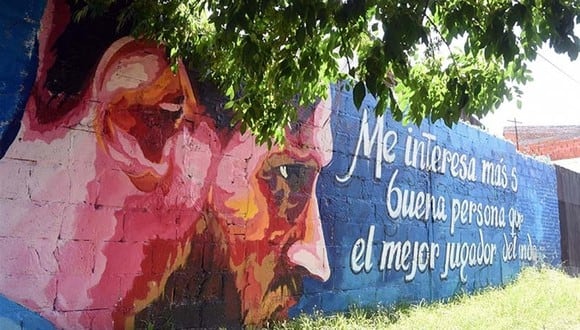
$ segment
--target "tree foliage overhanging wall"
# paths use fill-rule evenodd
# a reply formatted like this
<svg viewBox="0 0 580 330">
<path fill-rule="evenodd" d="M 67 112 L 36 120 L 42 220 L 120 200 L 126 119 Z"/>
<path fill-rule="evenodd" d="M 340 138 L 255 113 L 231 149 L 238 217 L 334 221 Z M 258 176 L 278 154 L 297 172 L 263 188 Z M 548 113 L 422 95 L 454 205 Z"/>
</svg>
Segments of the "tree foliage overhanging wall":
<svg viewBox="0 0 580 330">
<path fill-rule="evenodd" d="M 298 120 L 285 130 L 286 148 L 258 146 L 253 137 L 229 126 L 230 116 L 222 109 L 226 99 L 182 66 L 174 73 L 162 47 L 115 34 L 90 34 L 90 27 L 68 23 L 68 16 L 56 10 L 64 1 L 48 2 L 38 39 L 38 70 L 33 62 L 25 75 L 2 76 L 1 85 L 18 86 L 34 75 L 33 87 L 16 92 L 26 102 L 2 104 L 2 113 L 25 113 L 9 117 L 22 126 L 15 139 L 3 135 L 0 144 L 8 150 L 0 161 L 1 186 L 0 193 L 0 313 L 4 321 L 33 327 L 98 328 L 145 326 L 210 327 L 261 323 L 320 308 L 326 311 L 345 310 L 350 304 L 381 304 L 447 297 L 463 289 L 471 290 L 511 280 L 523 265 L 541 262 L 560 263 L 560 238 L 554 166 L 519 155 L 512 145 L 462 123 L 450 129 L 440 123 L 403 126 L 389 115 L 375 117 L 375 101 L 368 97 L 356 110 L 352 94 L 331 86 L 327 100 L 299 110 Z M 7 40 L 10 56 L 1 61 L 2 66 L 11 66 L 11 58 L 36 59 L 18 51 L 27 38 Z M 75 40 L 102 50 L 97 58 L 79 56 Z M 21 13 L 23 21 L 35 20 Z M 21 33 L 29 35 L 36 25 Z"/>
<path fill-rule="evenodd" d="M 258 141 L 269 142 L 270 138 L 283 139 L 284 127 L 296 116 L 295 105 L 307 105 L 324 96 L 327 85 L 331 82 L 355 79 L 354 101 L 358 108 L 367 91 L 377 98 L 379 115 L 389 104 L 394 118 L 409 120 L 419 124 L 423 118 L 442 119 L 449 124 L 457 122 L 462 115 L 481 117 L 501 104 L 503 100 L 522 96 L 518 85 L 531 79 L 525 62 L 535 59 L 538 48 L 545 44 L 555 51 L 576 59 L 580 50 L 580 39 L 574 32 L 574 26 L 580 22 L 580 7 L 577 1 L 558 0 L 518 1 L 392 1 L 380 0 L 358 1 L 258 1 L 234 2 L 230 0 L 195 1 L 183 0 L 128 2 L 125 9 L 118 10 L 124 1 L 86 0 L 74 2 L 78 10 L 74 17 L 85 19 L 100 15 L 117 20 L 135 36 L 142 37 L 165 44 L 172 59 L 193 59 L 201 74 L 215 82 L 228 98 L 237 118 L 242 120 L 241 130 L 248 128 L 256 134 Z"/>
</svg>

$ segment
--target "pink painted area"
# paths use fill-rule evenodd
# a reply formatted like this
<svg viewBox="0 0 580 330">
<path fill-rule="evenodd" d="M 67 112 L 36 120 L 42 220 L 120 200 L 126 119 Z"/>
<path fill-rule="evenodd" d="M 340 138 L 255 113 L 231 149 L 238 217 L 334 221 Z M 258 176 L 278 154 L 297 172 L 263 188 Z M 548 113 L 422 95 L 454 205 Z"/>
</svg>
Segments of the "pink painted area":
<svg viewBox="0 0 580 330">
<path fill-rule="evenodd" d="M 112 220 L 117 209 L 104 206 L 102 207 L 95 207 L 95 204 L 81 204 L 79 205 L 68 205 L 63 214 L 63 220 L 60 232 L 60 239 L 65 240 L 85 240 L 96 241 L 105 238 L 112 240 L 119 239 L 113 236 L 116 224 Z"/>
<path fill-rule="evenodd" d="M 22 200 L 27 199 L 29 194 L 27 186 L 22 182 L 26 182 L 34 164 L 28 161 L 22 161 L 14 159 L 7 158 L 0 160 L 0 165 L 5 173 L 7 174 L 2 183 L 2 189 L 0 189 L 0 198 L 12 200 Z M 15 212 L 22 212 L 26 208 L 19 210 L 10 210 L 6 208 L 1 208 L 0 212 L 4 213 Z M 8 219 L 13 217 L 0 217 L 3 219 Z"/>
<path fill-rule="evenodd" d="M 287 129 L 286 137 L 291 150 L 298 155 L 303 157 L 307 155 L 316 159 L 318 163 L 323 166 L 327 164 L 332 157 L 332 134 L 330 124 L 330 116 L 331 112 L 329 102 L 323 100 L 318 104 L 313 112 L 302 125 L 302 127 L 297 134 L 293 134 Z"/>
<path fill-rule="evenodd" d="M 5 237 L 9 237 L 17 239 L 47 239 L 51 240 L 59 235 L 61 227 L 61 223 L 66 204 L 57 202 L 38 202 L 22 198 L 10 199 L 0 198 L 0 232 Z M 29 221 L 23 222 L 18 220 L 26 217 Z M 20 183 L 25 187 L 27 185 Z"/>
<path fill-rule="evenodd" d="M 0 242 L 0 250 L 4 256 L 2 266 L 3 274 L 14 276 L 40 274 L 54 274 L 57 270 L 57 265 L 51 251 L 55 250 L 55 242 L 47 239 L 28 239 L 24 240 L 21 238 L 3 238 Z"/>
<path fill-rule="evenodd" d="M 57 288 L 56 280 L 53 274 L 42 273 L 38 274 L 23 274 L 15 276 L 9 276 L 4 274 L 0 279 L 0 287 L 3 295 L 31 309 L 42 313 L 43 314 L 53 311 Z"/>
<path fill-rule="evenodd" d="M 59 261 L 59 272 L 71 275 L 81 275 L 90 274 L 94 271 L 95 265 L 95 243 L 91 241 L 74 240 L 72 241 L 61 241 L 61 246 L 57 247 L 56 257 Z"/>
<path fill-rule="evenodd" d="M 89 282 L 90 284 L 94 275 L 85 273 L 81 274 L 67 273 L 60 273 L 57 277 L 57 293 L 54 308 L 57 312 L 62 312 L 78 310 L 91 309 L 91 306 L 95 304 L 91 298 L 83 291 Z M 110 283 L 108 292 L 102 292 L 112 297 L 118 296 L 118 285 L 115 291 L 115 279 L 109 279 Z M 56 324 L 62 324 L 62 319 L 65 315 L 62 313 L 57 313 L 52 316 Z M 71 324 L 66 327 L 80 327 L 79 323 L 75 325 Z"/>
<path fill-rule="evenodd" d="M 61 320 L 63 320 L 62 324 L 70 325 L 79 324 L 87 324 L 86 329 L 111 329 L 113 325 L 110 318 L 110 312 L 106 310 L 91 310 L 87 311 L 74 311 L 58 312 L 62 315 Z M 74 328 L 71 326 L 69 327 L 63 327 L 66 328 Z"/>
</svg>

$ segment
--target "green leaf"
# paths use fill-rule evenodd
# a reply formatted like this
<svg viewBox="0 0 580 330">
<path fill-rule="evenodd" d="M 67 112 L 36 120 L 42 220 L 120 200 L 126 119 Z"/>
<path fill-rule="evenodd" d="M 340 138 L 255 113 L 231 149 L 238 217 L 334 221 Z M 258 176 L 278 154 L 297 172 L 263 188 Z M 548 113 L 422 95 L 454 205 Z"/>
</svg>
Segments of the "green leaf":
<svg viewBox="0 0 580 330">
<path fill-rule="evenodd" d="M 235 95 L 234 86 L 232 85 L 230 85 L 227 90 L 226 92 L 226 96 L 230 99 L 228 100 L 233 100 Z"/>
<path fill-rule="evenodd" d="M 235 103 L 234 101 L 229 101 L 225 103 L 224 107 L 225 109 L 229 109 L 233 108 L 233 107 Z"/>
</svg>

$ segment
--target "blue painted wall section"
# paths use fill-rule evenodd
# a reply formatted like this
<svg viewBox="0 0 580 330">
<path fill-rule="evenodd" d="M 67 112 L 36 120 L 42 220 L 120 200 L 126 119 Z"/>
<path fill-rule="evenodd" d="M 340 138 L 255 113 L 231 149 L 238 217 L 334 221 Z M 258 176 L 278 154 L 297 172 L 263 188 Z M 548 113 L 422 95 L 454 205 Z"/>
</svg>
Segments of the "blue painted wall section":
<svg viewBox="0 0 580 330">
<path fill-rule="evenodd" d="M 333 161 L 321 176 L 318 188 L 321 211 L 332 268 L 332 278 L 326 283 L 306 281 L 304 297 L 292 312 L 320 310 L 327 312 L 344 310 L 351 305 L 387 305 L 403 301 L 408 302 L 446 298 L 463 291 L 469 292 L 491 285 L 499 285 L 511 281 L 523 266 L 543 262 L 558 264 L 560 260 L 560 241 L 555 170 L 553 166 L 517 153 L 513 144 L 489 135 L 479 129 L 461 123 L 450 129 L 440 122 L 405 126 L 393 120 L 388 112 L 376 120 L 374 112 L 375 101 L 367 96 L 360 110 L 355 109 L 350 92 L 338 92 L 334 87 L 332 124 L 334 141 Z"/>
<path fill-rule="evenodd" d="M 44 330 L 55 329 L 51 323 L 36 313 L 31 311 L 24 307 L 0 295 L 0 329 L 42 329 Z"/>
<path fill-rule="evenodd" d="M 2 57 L 0 64 L 0 158 L 2 158 L 18 132 L 26 101 L 35 78 L 36 68 L 38 64 L 37 35 L 40 25 L 40 21 L 45 5 L 45 1 L 35 0 L 23 0 L 3 2 L 0 14 L 0 53 Z"/>
</svg>

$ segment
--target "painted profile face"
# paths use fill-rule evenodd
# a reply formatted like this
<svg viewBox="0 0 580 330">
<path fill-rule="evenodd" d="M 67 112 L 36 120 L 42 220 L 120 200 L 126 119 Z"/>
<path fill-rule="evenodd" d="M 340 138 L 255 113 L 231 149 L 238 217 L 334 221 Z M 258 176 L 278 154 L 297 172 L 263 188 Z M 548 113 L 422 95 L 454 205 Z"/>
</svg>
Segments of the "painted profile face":
<svg viewBox="0 0 580 330">
<path fill-rule="evenodd" d="M 329 278 L 330 272 L 316 194 L 316 184 L 320 169 L 330 161 L 332 142 L 329 119 L 330 111 L 326 103 L 322 102 L 313 109 L 301 111 L 302 121 L 294 127 L 287 129 L 287 145 L 283 148 L 275 147 L 271 150 L 255 144 L 254 139 L 249 136 L 234 136 L 224 150 L 222 159 L 217 168 L 217 176 L 209 197 L 211 207 L 216 214 L 229 246 L 229 266 L 235 274 L 236 286 L 241 298 L 242 316 L 245 324 L 258 324 L 267 319 L 286 317 L 288 308 L 296 303 L 302 292 L 302 277 L 306 275 L 325 281 Z"/>
<path fill-rule="evenodd" d="M 172 140 L 186 133 L 175 134 L 180 129 L 187 131 L 202 148 L 209 148 L 202 163 L 211 159 L 211 165 L 198 169 L 194 176 L 204 173 L 205 182 L 209 187 L 190 196 L 190 200 L 207 200 L 208 207 L 199 215 L 213 222 L 215 240 L 224 247 L 227 271 L 233 273 L 239 298 L 241 321 L 247 324 L 258 324 L 269 318 L 281 318 L 287 315 L 288 308 L 295 304 L 302 292 L 302 276 L 311 276 L 326 281 L 330 274 L 315 189 L 320 170 L 331 158 L 330 110 L 324 101 L 315 107 L 301 110 L 299 122 L 287 130 L 287 144 L 284 148 L 257 146 L 252 136 L 229 132 L 226 140 L 216 136 L 230 129 L 218 130 L 204 113 L 205 109 L 199 104 L 183 66 L 173 75 L 161 49 L 127 39 L 116 42 L 107 53 L 98 69 L 102 74 L 95 78 L 94 87 L 100 106 L 98 121 L 101 141 L 110 155 L 140 191 L 187 194 L 176 186 L 174 171 L 182 173 L 192 159 L 177 157 L 175 149 L 184 141 Z M 172 273 L 192 260 L 186 256 L 192 248 L 192 237 L 203 232 L 203 224 L 191 216 L 180 230 L 174 248 L 161 247 L 157 250 L 168 251 L 165 272 L 158 274 L 142 274 L 123 298 L 124 310 L 134 308 L 133 313 L 137 313 L 155 300 L 160 293 L 147 290 L 153 286 L 163 289 Z M 172 209 L 185 206 L 169 204 L 165 208 Z M 147 226 L 161 232 L 167 227 Z M 106 273 L 114 274 L 120 270 L 107 268 Z M 115 253 L 110 252 L 108 258 L 115 258 Z M 148 246 L 157 246 L 154 239 Z"/>
</svg>

